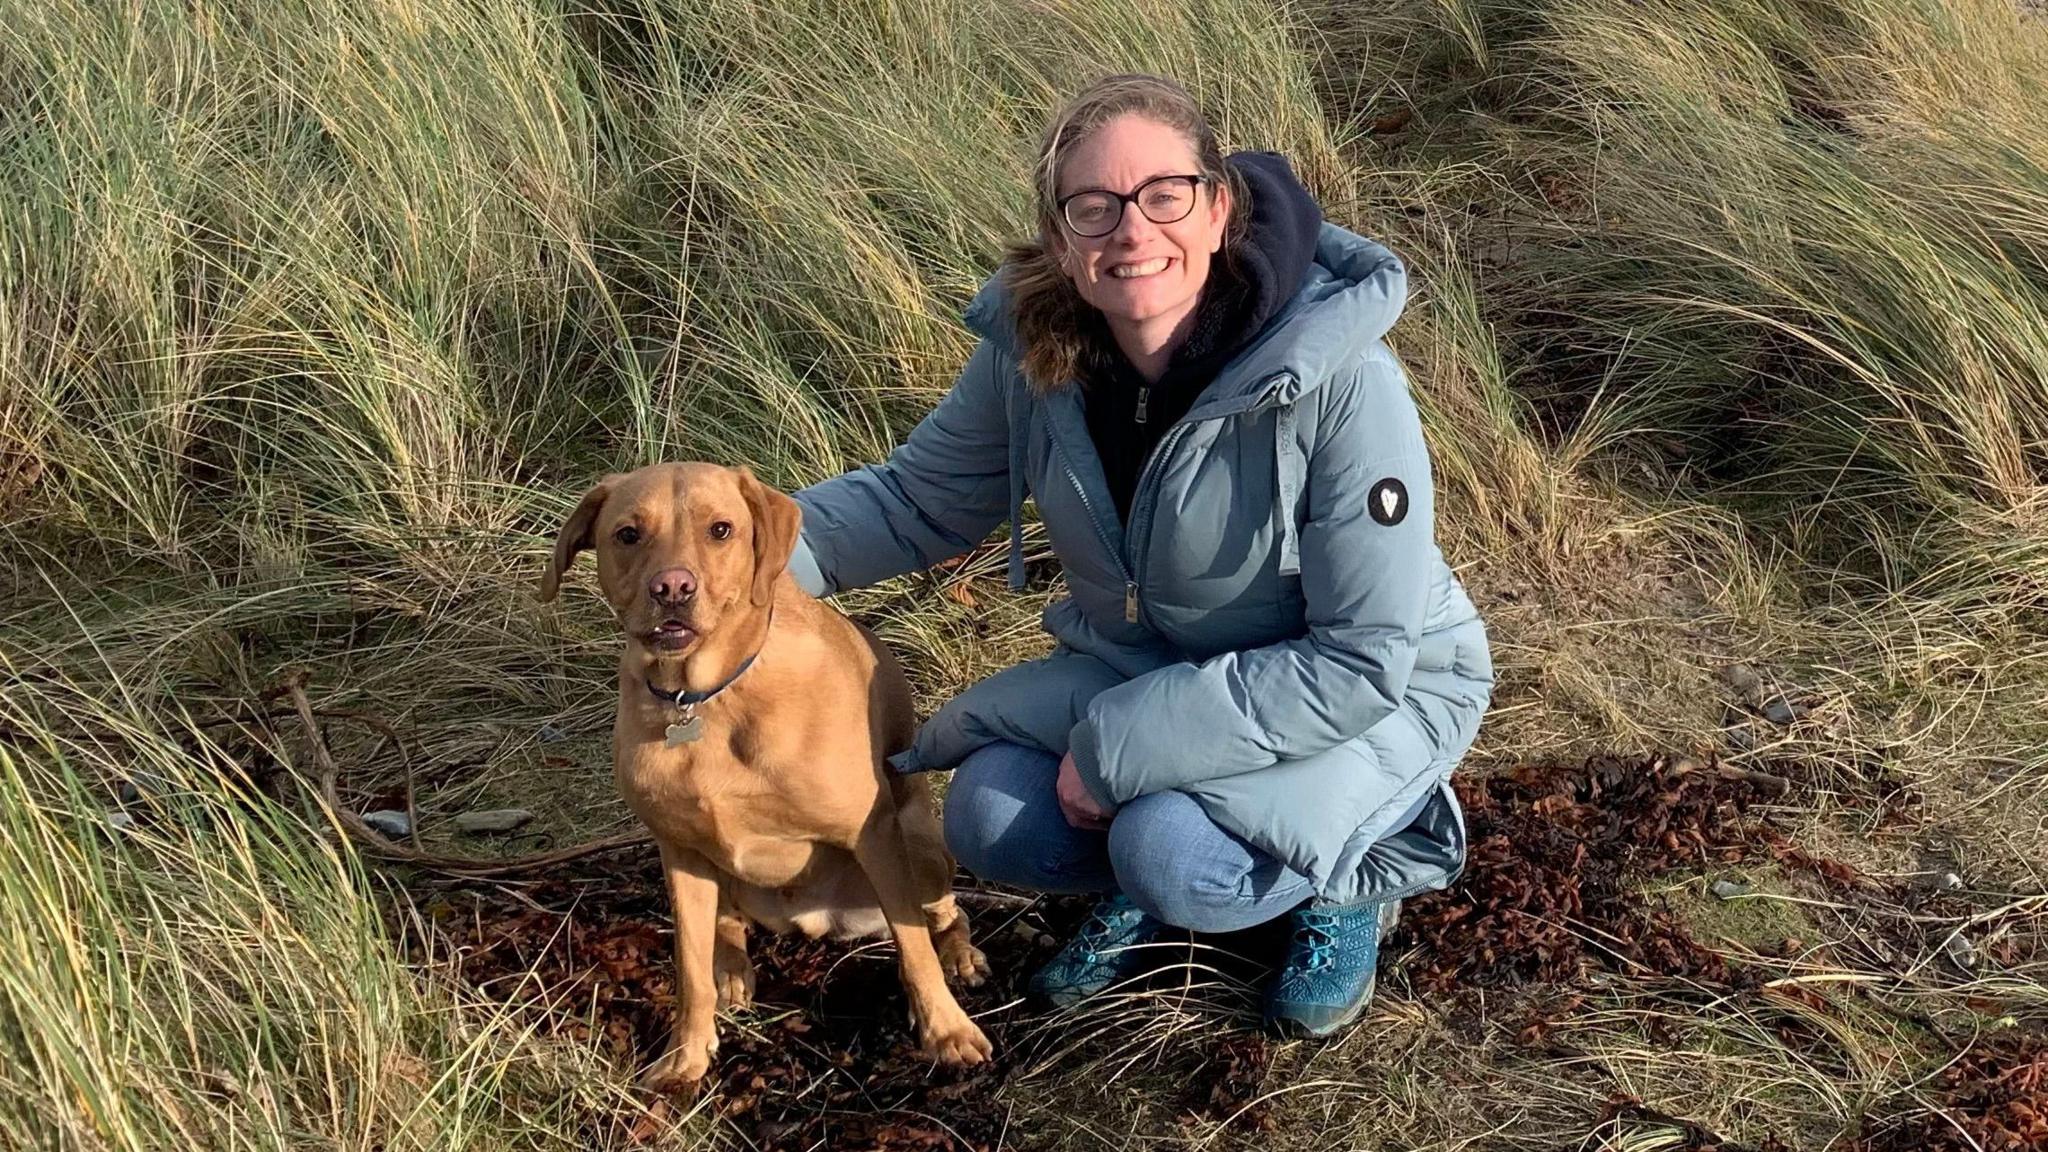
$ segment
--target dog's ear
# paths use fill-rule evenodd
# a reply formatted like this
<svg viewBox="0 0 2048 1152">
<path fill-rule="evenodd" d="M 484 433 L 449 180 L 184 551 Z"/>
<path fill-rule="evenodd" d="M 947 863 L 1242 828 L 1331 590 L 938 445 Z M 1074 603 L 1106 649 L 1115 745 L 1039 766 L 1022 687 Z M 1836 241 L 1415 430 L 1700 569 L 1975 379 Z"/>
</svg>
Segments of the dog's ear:
<svg viewBox="0 0 2048 1152">
<path fill-rule="evenodd" d="M 562 576 L 568 571 L 580 551 L 593 547 L 593 531 L 598 516 L 618 476 L 611 474 L 588 490 L 560 529 L 551 556 L 543 574 L 540 590 L 540 601 L 549 603 L 557 596 Z"/>
<path fill-rule="evenodd" d="M 750 599 L 756 607 L 770 603 L 775 580 L 786 569 L 796 543 L 801 523 L 801 511 L 795 501 L 785 494 L 759 481 L 744 465 L 738 471 L 742 490 L 752 518 L 755 565 Z"/>
</svg>

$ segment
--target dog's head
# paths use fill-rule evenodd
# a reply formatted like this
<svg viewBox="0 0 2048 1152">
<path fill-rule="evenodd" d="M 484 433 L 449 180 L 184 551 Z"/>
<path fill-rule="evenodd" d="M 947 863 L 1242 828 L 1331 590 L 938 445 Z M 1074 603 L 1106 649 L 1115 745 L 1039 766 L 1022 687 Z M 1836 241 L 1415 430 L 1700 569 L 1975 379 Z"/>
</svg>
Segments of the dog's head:
<svg viewBox="0 0 2048 1152">
<path fill-rule="evenodd" d="M 700 463 L 657 464 L 606 478 L 588 490 L 561 529 L 539 590 L 543 602 L 555 598 L 562 577 L 583 549 L 596 551 L 600 585 L 629 639 L 659 656 L 683 656 L 718 629 L 750 618 L 769 604 L 775 582 L 787 565 L 801 524 L 797 503 L 756 479 L 750 471 Z"/>
</svg>

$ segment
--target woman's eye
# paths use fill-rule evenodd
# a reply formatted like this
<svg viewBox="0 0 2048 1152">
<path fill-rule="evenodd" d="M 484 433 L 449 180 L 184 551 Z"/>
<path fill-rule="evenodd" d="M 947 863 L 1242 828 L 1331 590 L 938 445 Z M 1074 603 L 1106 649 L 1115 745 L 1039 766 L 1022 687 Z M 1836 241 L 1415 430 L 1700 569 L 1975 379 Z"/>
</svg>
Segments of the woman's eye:
<svg viewBox="0 0 2048 1152">
<path fill-rule="evenodd" d="M 1176 209 L 1184 202 L 1186 194 L 1185 190 L 1177 186 L 1159 186 L 1147 192 L 1145 199 L 1149 208 L 1156 210 Z"/>
<path fill-rule="evenodd" d="M 719 540 L 726 540 L 732 535 L 733 527 L 730 522 L 719 521 L 713 523 L 710 528 L 710 533 L 713 538 Z"/>
<path fill-rule="evenodd" d="M 638 542 L 640 538 L 640 531 L 634 526 L 628 525 L 620 527 L 614 534 L 615 540 L 622 545 L 630 546 Z"/>
</svg>

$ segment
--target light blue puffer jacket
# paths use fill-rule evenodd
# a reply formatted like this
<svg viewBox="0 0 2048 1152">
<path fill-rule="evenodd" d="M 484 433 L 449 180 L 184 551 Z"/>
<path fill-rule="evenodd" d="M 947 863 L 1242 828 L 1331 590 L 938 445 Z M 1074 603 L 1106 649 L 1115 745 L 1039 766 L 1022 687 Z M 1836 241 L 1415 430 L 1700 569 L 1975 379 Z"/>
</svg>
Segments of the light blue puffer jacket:
<svg viewBox="0 0 2048 1152">
<path fill-rule="evenodd" d="M 791 571 L 816 596 L 865 585 L 966 552 L 1009 518 L 1011 586 L 1023 579 L 1017 520 L 1026 497 L 1034 499 L 1071 593 L 1048 606 L 1042 623 L 1058 643 L 1051 654 L 986 678 L 940 708 L 894 765 L 902 772 L 952 768 L 977 747 L 999 738 L 1072 755 L 1090 791 L 1111 807 L 1165 788 L 1189 792 L 1215 821 L 1309 877 L 1326 901 L 1382 900 L 1446 885 L 1463 865 L 1463 818 L 1447 782 L 1490 701 L 1493 675 L 1484 625 L 1434 543 L 1431 473 L 1419 417 L 1401 366 L 1382 340 L 1406 300 L 1406 269 L 1385 247 L 1326 222 L 1302 288 L 1230 362 L 1158 444 L 1138 484 L 1127 529 L 1119 523 L 1086 426 L 1078 387 L 1036 393 L 1021 376 L 1004 286 L 992 279 L 965 314 L 982 339 L 953 388 L 889 459 L 795 493 L 805 521 Z M 1391 825 L 1421 801 L 1421 815 L 1401 831 Z"/>
</svg>

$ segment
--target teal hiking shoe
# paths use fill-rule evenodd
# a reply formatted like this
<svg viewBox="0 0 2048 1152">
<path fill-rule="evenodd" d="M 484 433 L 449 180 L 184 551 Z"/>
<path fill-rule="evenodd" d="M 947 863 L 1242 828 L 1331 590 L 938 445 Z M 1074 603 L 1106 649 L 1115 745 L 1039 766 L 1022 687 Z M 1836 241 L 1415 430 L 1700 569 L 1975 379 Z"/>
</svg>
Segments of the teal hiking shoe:
<svg viewBox="0 0 2048 1152">
<path fill-rule="evenodd" d="M 1379 904 L 1336 908 L 1303 907 L 1291 913 L 1293 934 L 1285 964 L 1269 984 L 1264 1011 L 1268 1026 L 1284 1034 L 1326 1038 L 1356 1020 L 1370 1001 L 1375 985 L 1380 941 L 1398 922 L 1399 900 Z"/>
<path fill-rule="evenodd" d="M 1098 903 L 1077 933 L 1029 981 L 1031 994 L 1055 1008 L 1066 1008 L 1139 973 L 1144 965 L 1144 948 L 1159 932 L 1163 924 L 1142 912 L 1124 896 L 1116 895 Z"/>
</svg>

